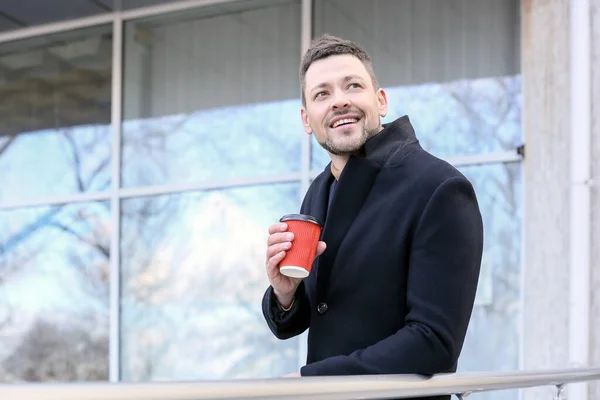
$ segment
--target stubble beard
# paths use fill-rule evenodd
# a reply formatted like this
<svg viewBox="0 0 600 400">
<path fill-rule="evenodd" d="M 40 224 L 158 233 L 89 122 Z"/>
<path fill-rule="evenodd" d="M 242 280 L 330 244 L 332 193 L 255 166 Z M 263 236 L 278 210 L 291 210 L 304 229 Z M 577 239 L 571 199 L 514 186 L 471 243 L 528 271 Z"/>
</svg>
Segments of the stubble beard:
<svg viewBox="0 0 600 400">
<path fill-rule="evenodd" d="M 319 143 L 325 150 L 331 154 L 338 156 L 349 156 L 357 153 L 361 150 L 368 139 L 378 133 L 379 129 L 364 129 L 358 137 L 349 143 L 347 142 L 342 145 L 336 144 L 329 133 L 324 141 L 319 141 Z"/>
</svg>

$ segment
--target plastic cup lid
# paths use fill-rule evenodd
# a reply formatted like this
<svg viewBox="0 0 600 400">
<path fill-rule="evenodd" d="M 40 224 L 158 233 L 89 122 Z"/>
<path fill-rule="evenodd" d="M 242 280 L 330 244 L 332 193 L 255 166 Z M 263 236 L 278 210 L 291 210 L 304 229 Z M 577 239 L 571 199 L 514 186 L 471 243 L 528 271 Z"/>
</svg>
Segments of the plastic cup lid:
<svg viewBox="0 0 600 400">
<path fill-rule="evenodd" d="M 292 220 L 296 220 L 310 222 L 318 225 L 321 226 L 321 223 L 314 217 L 309 215 L 303 214 L 288 214 L 283 216 L 280 220 L 280 222 L 288 221 Z"/>
</svg>

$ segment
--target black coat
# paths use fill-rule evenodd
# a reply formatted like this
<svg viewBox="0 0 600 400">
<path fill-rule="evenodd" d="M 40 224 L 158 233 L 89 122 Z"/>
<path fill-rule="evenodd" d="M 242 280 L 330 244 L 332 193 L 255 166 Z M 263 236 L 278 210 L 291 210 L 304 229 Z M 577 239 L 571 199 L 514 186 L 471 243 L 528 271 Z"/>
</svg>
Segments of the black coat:
<svg viewBox="0 0 600 400">
<path fill-rule="evenodd" d="M 290 311 L 282 312 L 269 286 L 263 298 L 263 312 L 268 325 L 277 338 L 286 339 L 297 335 L 309 328 L 307 364 L 301 368 L 301 376 L 381 374 L 433 374 L 456 371 L 474 302 L 483 249 L 483 230 L 481 214 L 471 183 L 451 165 L 433 156 L 421 148 L 408 117 L 404 115 L 365 143 L 365 157 L 351 157 L 341 174 L 329 213 L 327 209 L 329 188 L 333 178 L 329 166 L 314 180 L 302 204 L 301 212 L 312 215 L 325 222 L 322 237 L 328 248 L 314 263 L 312 273 L 298 286 L 295 303 Z"/>
</svg>

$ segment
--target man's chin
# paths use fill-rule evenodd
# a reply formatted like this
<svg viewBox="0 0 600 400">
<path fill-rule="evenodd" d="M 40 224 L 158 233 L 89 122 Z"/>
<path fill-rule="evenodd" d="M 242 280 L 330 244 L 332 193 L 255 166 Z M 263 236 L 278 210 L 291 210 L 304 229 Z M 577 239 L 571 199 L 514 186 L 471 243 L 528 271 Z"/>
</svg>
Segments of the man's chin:
<svg viewBox="0 0 600 400">
<path fill-rule="evenodd" d="M 324 148 L 329 152 L 334 155 L 339 156 L 349 156 L 357 153 L 361 151 L 363 145 L 361 142 L 360 144 L 356 143 L 351 145 L 350 144 L 342 145 L 330 145 Z"/>
</svg>

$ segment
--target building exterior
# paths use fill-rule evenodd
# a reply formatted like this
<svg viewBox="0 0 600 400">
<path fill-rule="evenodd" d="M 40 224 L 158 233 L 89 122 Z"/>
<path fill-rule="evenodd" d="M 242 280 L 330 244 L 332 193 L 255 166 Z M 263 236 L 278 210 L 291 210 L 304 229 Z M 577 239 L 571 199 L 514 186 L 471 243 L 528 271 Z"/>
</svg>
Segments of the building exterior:
<svg viewBox="0 0 600 400">
<path fill-rule="evenodd" d="M 598 180 L 600 161 L 600 0 L 171 0 L 54 0 L 52 9 L 42 0 L 9 0 L 0 6 L 0 293 L 0 382 L 58 380 L 96 380 L 129 381 L 277 377 L 297 370 L 305 358 L 305 336 L 281 342 L 272 337 L 261 317 L 260 300 L 267 283 L 263 267 L 265 229 L 283 214 L 296 211 L 309 183 L 327 164 L 327 155 L 302 129 L 299 112 L 298 64 L 312 37 L 327 32 L 357 41 L 371 54 L 380 83 L 389 94 L 389 121 L 408 113 L 424 148 L 456 165 L 475 185 L 484 218 L 486 241 L 482 274 L 471 325 L 459 367 L 460 371 L 560 368 L 600 363 L 600 277 L 600 211 Z M 572 398 L 600 398 L 600 384 L 573 387 Z M 519 392 L 478 394 L 480 399 L 517 399 Z M 522 391 L 525 399 L 549 398 L 549 389 Z"/>
</svg>

